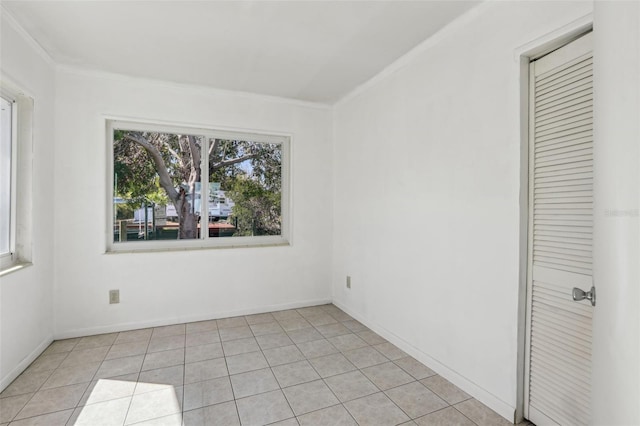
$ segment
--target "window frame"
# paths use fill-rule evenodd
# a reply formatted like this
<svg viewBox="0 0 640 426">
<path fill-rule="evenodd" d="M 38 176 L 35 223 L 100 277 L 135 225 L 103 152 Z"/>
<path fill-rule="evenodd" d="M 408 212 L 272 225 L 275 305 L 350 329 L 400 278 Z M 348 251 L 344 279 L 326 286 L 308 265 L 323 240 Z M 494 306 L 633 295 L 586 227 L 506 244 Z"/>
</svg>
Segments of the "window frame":
<svg viewBox="0 0 640 426">
<path fill-rule="evenodd" d="M 0 96 L 11 103 L 11 158 L 10 190 L 9 245 L 9 254 L 0 255 L 0 276 L 13 272 L 31 263 L 32 250 L 31 241 L 32 236 L 33 180 L 33 127 L 34 99 L 5 78 L 0 75 Z"/>
<path fill-rule="evenodd" d="M 3 88 L 0 94 L 2 98 L 10 104 L 10 140 L 9 144 L 10 154 L 10 169 L 8 187 L 10 196 L 9 199 L 9 207 L 8 228 L 9 233 L 8 237 L 9 249 L 9 253 L 0 253 L 0 271 L 12 266 L 17 259 L 16 252 L 16 196 L 17 158 L 17 108 L 16 97 Z"/>
<path fill-rule="evenodd" d="M 197 125 L 194 126 L 154 121 L 142 121 L 116 117 L 105 118 L 107 154 L 106 227 L 106 253 L 119 253 L 172 251 L 271 246 L 285 246 L 291 244 L 290 166 L 291 146 L 291 135 L 230 129 Z M 123 130 L 193 135 L 205 137 L 206 143 L 213 138 L 224 139 L 249 140 L 253 142 L 272 143 L 280 144 L 282 148 L 281 175 L 282 182 L 281 195 L 281 234 L 265 236 L 214 237 L 209 237 L 208 232 L 201 232 L 200 238 L 180 240 L 151 240 L 143 242 L 114 242 L 113 237 L 114 215 L 113 200 L 115 195 L 113 178 L 114 170 L 114 130 Z M 201 175 L 208 176 L 208 156 L 202 156 Z M 201 194 L 207 194 L 209 190 L 209 179 L 201 179 Z M 201 203 L 201 217 L 208 214 L 208 203 Z"/>
</svg>

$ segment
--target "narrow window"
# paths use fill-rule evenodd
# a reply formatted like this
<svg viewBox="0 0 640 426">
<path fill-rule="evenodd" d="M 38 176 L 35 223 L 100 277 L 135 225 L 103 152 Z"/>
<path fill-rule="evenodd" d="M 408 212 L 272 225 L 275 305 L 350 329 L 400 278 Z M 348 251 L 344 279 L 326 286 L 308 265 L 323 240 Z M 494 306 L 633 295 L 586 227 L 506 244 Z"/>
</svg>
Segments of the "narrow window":
<svg viewBox="0 0 640 426">
<path fill-rule="evenodd" d="M 15 87 L 0 78 L 0 275 L 19 269 L 15 267 L 29 264 L 31 260 L 32 216 L 32 148 L 34 100 Z"/>
<path fill-rule="evenodd" d="M 13 145 L 13 101 L 1 96 L 0 147 L 0 258 L 1 266 L 5 266 L 11 262 L 13 248 L 12 233 L 12 172 L 14 168 L 12 157 Z"/>
</svg>

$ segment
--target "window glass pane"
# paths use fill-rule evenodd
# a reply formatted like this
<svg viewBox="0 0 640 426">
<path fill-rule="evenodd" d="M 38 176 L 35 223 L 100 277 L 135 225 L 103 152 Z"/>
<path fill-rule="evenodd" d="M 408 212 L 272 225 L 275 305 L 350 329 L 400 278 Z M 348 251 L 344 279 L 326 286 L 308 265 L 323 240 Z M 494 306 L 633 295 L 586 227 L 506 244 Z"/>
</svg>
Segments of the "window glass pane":
<svg viewBox="0 0 640 426">
<path fill-rule="evenodd" d="M 268 143 L 245 140 L 211 139 L 209 159 L 209 235 L 215 237 L 281 235 L 282 214 L 281 210 L 282 192 L 282 145 L 277 143 Z"/>
<path fill-rule="evenodd" d="M 114 242 L 160 240 L 195 239 L 200 237 L 201 178 L 201 154 L 203 138 L 198 136 L 168 133 L 145 132 L 122 130 L 114 130 L 114 198 L 113 202 L 114 216 Z"/>
<path fill-rule="evenodd" d="M 11 228 L 11 165 L 12 133 L 12 102 L 1 97 L 0 144 L 0 255 L 5 255 L 10 252 L 11 244 L 10 240 Z"/>
</svg>

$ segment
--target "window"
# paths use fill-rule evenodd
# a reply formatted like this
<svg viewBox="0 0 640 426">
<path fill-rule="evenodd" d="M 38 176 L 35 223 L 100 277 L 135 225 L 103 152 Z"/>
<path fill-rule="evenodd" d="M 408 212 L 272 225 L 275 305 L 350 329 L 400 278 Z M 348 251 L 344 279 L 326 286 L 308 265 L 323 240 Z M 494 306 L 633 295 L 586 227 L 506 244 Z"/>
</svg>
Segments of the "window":
<svg viewBox="0 0 640 426">
<path fill-rule="evenodd" d="M 289 137 L 283 136 L 167 126 L 130 122 L 108 121 L 109 153 L 111 164 L 109 175 L 109 212 L 107 241 L 108 251 L 154 250 L 288 244 L 288 159 Z"/>
<path fill-rule="evenodd" d="M 31 184 L 32 168 L 32 129 L 33 99 L 25 95 L 4 81 L 0 81 L 0 274 L 15 270 L 14 266 L 28 263 L 31 258 L 31 248 L 32 188 Z"/>
<path fill-rule="evenodd" d="M 14 214 L 12 212 L 12 204 L 13 184 L 12 173 L 14 169 L 12 154 L 14 152 L 13 141 L 14 127 L 13 123 L 14 111 L 14 103 L 12 99 L 8 99 L 3 96 L 0 99 L 1 103 L 0 139 L 0 262 L 0 266 L 5 267 L 9 265 L 12 261 L 12 255 L 14 248 L 12 234 Z"/>
</svg>

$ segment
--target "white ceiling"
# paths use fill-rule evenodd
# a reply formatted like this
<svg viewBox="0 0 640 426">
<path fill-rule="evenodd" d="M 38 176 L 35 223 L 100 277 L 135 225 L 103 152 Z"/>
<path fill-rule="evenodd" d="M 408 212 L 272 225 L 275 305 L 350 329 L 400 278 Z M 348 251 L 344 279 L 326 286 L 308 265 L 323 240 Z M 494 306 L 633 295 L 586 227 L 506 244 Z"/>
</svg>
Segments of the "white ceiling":
<svg viewBox="0 0 640 426">
<path fill-rule="evenodd" d="M 3 7 L 49 54 L 58 64 L 148 78 L 332 104 L 479 2 L 473 1 L 185 1 L 20 1 L 2 0 Z"/>
</svg>

